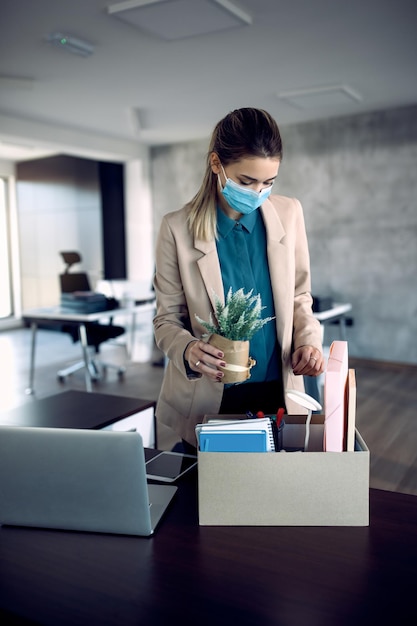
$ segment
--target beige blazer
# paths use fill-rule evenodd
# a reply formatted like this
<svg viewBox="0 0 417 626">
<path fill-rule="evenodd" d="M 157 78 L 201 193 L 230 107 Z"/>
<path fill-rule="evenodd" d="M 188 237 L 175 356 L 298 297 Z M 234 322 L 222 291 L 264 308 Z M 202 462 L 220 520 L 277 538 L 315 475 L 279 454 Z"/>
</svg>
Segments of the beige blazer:
<svg viewBox="0 0 417 626">
<path fill-rule="evenodd" d="M 220 407 L 223 390 L 223 384 L 213 382 L 203 375 L 188 377 L 183 355 L 188 343 L 195 338 L 200 338 L 205 329 L 194 319 L 196 314 L 205 320 L 214 310 L 214 293 L 223 298 L 224 291 L 215 241 L 207 242 L 195 239 L 190 233 L 186 220 L 188 211 L 187 207 L 165 215 L 161 224 L 156 251 L 156 273 L 154 282 L 157 304 L 154 326 L 156 344 L 167 355 L 168 361 L 155 413 L 161 422 L 174 429 L 179 436 L 195 445 L 195 425 L 203 420 L 204 414 L 217 414 Z M 311 345 L 321 351 L 321 333 L 319 324 L 312 314 L 310 288 L 310 262 L 302 207 L 298 200 L 281 196 L 271 196 L 260 208 L 266 228 L 268 261 L 275 307 L 277 337 L 281 347 L 284 389 L 304 389 L 303 378 L 292 374 L 291 355 L 293 350 L 303 345 Z M 287 401 L 288 413 L 303 413 L 300 407 Z"/>
</svg>

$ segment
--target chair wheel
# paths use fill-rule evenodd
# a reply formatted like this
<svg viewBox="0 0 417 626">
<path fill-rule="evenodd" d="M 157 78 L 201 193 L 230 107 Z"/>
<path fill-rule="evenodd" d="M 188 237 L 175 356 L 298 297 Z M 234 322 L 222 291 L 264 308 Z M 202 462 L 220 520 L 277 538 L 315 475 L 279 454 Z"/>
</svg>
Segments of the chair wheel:
<svg viewBox="0 0 417 626">
<path fill-rule="evenodd" d="M 124 377 L 125 369 L 121 368 L 117 371 L 118 377 L 120 379 Z"/>
<path fill-rule="evenodd" d="M 63 376 L 58 375 L 57 378 L 60 383 L 64 383 L 65 381 L 65 377 Z"/>
</svg>

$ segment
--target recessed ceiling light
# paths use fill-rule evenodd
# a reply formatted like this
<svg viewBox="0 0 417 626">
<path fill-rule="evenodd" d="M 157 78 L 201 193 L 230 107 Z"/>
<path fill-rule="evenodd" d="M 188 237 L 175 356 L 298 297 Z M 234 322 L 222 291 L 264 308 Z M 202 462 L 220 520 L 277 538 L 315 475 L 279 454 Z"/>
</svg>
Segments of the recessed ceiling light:
<svg viewBox="0 0 417 626">
<path fill-rule="evenodd" d="M 246 26 L 252 24 L 252 17 L 231 0 L 126 0 L 107 6 L 108 13 L 132 25 L 140 28 L 166 40 L 176 40 L 209 33 L 222 31 L 236 27 Z"/>
<path fill-rule="evenodd" d="M 295 107 L 301 109 L 323 108 L 333 106 L 344 105 L 353 101 L 359 102 L 363 99 L 359 94 L 350 87 L 345 85 L 336 85 L 332 86 L 304 89 L 285 92 L 278 94 L 279 99 L 284 100 Z"/>
</svg>

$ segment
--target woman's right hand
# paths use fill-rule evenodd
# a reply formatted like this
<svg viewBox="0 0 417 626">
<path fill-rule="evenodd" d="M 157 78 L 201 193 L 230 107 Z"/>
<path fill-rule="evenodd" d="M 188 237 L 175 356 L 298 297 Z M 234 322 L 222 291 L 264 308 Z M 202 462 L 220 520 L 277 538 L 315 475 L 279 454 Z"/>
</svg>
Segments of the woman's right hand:
<svg viewBox="0 0 417 626">
<path fill-rule="evenodd" d="M 226 366 L 224 359 L 224 353 L 217 348 L 201 340 L 197 340 L 190 343 L 187 347 L 184 356 L 188 363 L 190 369 L 198 373 L 206 376 L 210 378 L 215 382 L 220 382 L 225 374 L 217 368 Z"/>
</svg>

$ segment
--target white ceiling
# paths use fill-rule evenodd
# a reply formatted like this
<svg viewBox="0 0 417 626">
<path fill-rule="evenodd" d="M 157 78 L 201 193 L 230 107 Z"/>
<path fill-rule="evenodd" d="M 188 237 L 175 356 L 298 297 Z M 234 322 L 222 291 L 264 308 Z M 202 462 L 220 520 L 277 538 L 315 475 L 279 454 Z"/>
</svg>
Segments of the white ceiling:
<svg viewBox="0 0 417 626">
<path fill-rule="evenodd" d="M 0 158 L 19 160 L 64 150 L 88 154 L 89 145 L 100 154 L 132 155 L 138 144 L 154 145 L 207 137 L 217 121 L 232 109 L 244 106 L 267 108 L 280 125 L 417 104 L 417 0 L 231 0 L 252 16 L 252 24 L 172 41 L 160 38 L 108 14 L 107 6 L 120 0 L 2 0 L 0 14 Z M 94 54 L 87 58 L 72 55 L 47 43 L 46 36 L 53 31 L 60 31 L 85 40 L 95 46 Z M 161 6 L 161 21 L 175 33 L 186 20 L 190 3 L 205 5 L 211 0 L 165 0 L 166 7 Z M 307 93 L 299 99 L 299 91 Z"/>
</svg>

